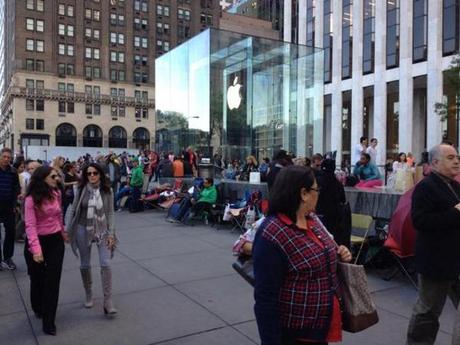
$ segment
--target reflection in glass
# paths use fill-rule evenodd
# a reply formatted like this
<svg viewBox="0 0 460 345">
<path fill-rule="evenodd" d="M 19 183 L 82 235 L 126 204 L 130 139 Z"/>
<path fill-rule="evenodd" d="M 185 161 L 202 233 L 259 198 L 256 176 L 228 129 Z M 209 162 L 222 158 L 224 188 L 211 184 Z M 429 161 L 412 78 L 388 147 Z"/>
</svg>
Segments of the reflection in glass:
<svg viewBox="0 0 460 345">
<path fill-rule="evenodd" d="M 395 159 L 399 151 L 399 82 L 397 81 L 387 83 L 387 157 L 390 159 Z"/>
<path fill-rule="evenodd" d="M 157 151 L 179 153 L 191 146 L 202 155 L 210 157 L 217 153 L 227 160 L 242 159 L 251 153 L 259 159 L 273 156 L 274 152 L 282 148 L 302 156 L 314 147 L 322 152 L 322 51 L 314 48 L 213 29 L 209 29 L 156 60 L 156 106 L 157 110 L 156 125 Z"/>
<path fill-rule="evenodd" d="M 386 0 L 387 8 L 387 26 L 386 49 L 386 60 L 387 68 L 393 68 L 399 66 L 399 31 L 400 29 L 399 24 L 400 20 L 399 5 L 399 0 Z"/>
<path fill-rule="evenodd" d="M 428 4 L 428 0 L 413 0 L 413 62 L 418 62 L 426 60 L 427 56 L 427 37 L 428 33 L 427 31 L 428 27 L 427 22 Z"/>
</svg>

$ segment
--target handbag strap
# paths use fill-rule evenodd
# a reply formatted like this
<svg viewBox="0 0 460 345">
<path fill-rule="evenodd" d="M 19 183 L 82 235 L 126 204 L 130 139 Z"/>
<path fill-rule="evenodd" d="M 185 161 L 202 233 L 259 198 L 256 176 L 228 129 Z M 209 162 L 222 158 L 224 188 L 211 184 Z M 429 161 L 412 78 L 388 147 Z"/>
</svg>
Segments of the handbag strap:
<svg viewBox="0 0 460 345">
<path fill-rule="evenodd" d="M 357 262 L 364 246 L 365 241 L 370 230 L 370 226 L 369 226 L 364 235 L 364 238 L 360 246 L 360 248 L 355 259 L 354 264 L 357 264 Z"/>
</svg>

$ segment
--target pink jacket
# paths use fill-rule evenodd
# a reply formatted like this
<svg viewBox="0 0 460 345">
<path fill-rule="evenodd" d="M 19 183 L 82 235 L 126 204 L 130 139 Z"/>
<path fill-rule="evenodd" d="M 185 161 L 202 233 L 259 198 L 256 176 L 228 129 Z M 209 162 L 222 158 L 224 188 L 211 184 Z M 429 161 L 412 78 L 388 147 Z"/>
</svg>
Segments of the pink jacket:
<svg viewBox="0 0 460 345">
<path fill-rule="evenodd" d="M 40 207 L 36 206 L 31 196 L 25 197 L 25 226 L 27 237 L 29 244 L 29 249 L 32 254 L 38 254 L 42 252 L 38 237 L 39 236 L 48 235 L 64 231 L 60 192 L 56 192 L 55 198 L 51 201 L 43 201 Z"/>
</svg>

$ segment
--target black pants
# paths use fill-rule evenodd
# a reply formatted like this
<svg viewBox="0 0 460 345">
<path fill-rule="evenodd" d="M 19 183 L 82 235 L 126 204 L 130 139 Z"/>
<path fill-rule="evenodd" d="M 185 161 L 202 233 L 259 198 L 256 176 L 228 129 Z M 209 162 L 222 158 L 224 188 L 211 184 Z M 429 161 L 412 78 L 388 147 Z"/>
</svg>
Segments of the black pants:
<svg viewBox="0 0 460 345">
<path fill-rule="evenodd" d="M 0 210 L 0 223 L 3 223 L 5 230 L 5 237 L 3 243 L 3 254 L 0 247 L 0 259 L 6 260 L 11 258 L 14 253 L 15 227 L 15 214 L 13 209 L 9 210 Z M 1 204 L 0 207 L 4 207 Z M 1 239 L 1 232 L 0 237 Z"/>
<path fill-rule="evenodd" d="M 140 200 L 142 192 L 141 187 L 132 187 L 131 196 L 131 201 L 129 207 L 129 211 L 132 212 L 139 212 L 143 211 L 143 205 L 141 201 Z"/>
<path fill-rule="evenodd" d="M 43 327 L 49 327 L 54 326 L 57 307 L 58 303 L 61 274 L 65 248 L 61 232 L 44 236 L 39 236 L 39 240 L 44 258 L 44 262 L 39 264 L 33 261 L 33 256 L 29 250 L 29 245 L 26 238 L 24 249 L 24 254 L 28 269 L 28 273 L 30 277 L 30 296 L 32 309 L 37 314 L 43 315 Z"/>
<path fill-rule="evenodd" d="M 203 212 L 210 212 L 212 208 L 212 204 L 205 202 L 198 202 L 193 206 L 193 210 L 197 216 L 203 214 Z"/>
</svg>

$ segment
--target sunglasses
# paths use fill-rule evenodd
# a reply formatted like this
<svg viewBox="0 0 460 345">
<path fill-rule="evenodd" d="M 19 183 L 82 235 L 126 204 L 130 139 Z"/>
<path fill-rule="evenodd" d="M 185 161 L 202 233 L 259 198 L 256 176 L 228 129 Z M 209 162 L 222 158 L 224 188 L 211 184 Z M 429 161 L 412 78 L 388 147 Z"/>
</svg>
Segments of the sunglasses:
<svg viewBox="0 0 460 345">
<path fill-rule="evenodd" d="M 89 171 L 85 174 L 87 174 L 87 176 L 98 176 L 99 174 L 99 172 L 95 171 Z"/>
</svg>

